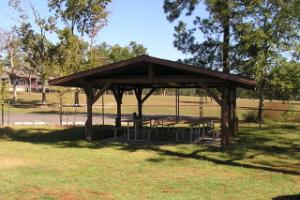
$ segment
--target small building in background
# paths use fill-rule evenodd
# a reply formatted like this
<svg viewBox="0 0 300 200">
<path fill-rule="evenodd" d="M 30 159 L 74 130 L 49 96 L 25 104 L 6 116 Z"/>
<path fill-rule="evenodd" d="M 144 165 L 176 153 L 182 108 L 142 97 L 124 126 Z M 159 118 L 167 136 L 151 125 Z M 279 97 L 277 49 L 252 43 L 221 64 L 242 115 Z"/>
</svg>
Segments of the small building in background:
<svg viewBox="0 0 300 200">
<path fill-rule="evenodd" d="M 9 71 L 4 71 L 1 76 L 0 75 L 2 81 L 7 81 L 9 85 L 9 91 L 13 91 L 13 80 L 15 75 L 16 86 L 16 90 L 19 92 L 26 92 L 30 90 L 30 80 L 31 82 L 31 91 L 33 92 L 37 92 L 41 91 L 41 82 L 39 77 L 35 75 L 29 75 L 22 71 L 17 71 L 16 73 L 12 73 Z"/>
</svg>

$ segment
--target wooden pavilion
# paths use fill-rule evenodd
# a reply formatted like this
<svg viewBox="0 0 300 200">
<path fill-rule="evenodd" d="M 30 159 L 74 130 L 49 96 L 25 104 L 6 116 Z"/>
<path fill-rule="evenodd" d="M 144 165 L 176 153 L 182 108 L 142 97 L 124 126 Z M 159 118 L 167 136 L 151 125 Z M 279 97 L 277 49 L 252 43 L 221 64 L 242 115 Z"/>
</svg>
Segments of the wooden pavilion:
<svg viewBox="0 0 300 200">
<path fill-rule="evenodd" d="M 124 91 L 134 91 L 138 105 L 138 117 L 142 118 L 143 108 L 143 104 L 151 95 L 156 89 L 163 88 L 202 88 L 221 106 L 221 144 L 224 148 L 229 142 L 230 137 L 235 135 L 237 122 L 236 113 L 236 88 L 240 87 L 248 89 L 254 89 L 255 85 L 255 80 L 241 76 L 222 72 L 209 70 L 204 68 L 152 57 L 146 55 L 142 55 L 125 61 L 118 62 L 84 71 L 59 78 L 49 81 L 50 85 L 73 87 L 79 87 L 84 89 L 87 99 L 86 140 L 92 141 L 92 122 L 93 104 L 102 96 L 105 91 L 109 90 L 113 92 L 117 106 L 117 110 L 116 127 L 121 126 L 121 111 L 122 99 Z M 150 89 L 147 94 L 143 97 L 143 89 Z"/>
</svg>

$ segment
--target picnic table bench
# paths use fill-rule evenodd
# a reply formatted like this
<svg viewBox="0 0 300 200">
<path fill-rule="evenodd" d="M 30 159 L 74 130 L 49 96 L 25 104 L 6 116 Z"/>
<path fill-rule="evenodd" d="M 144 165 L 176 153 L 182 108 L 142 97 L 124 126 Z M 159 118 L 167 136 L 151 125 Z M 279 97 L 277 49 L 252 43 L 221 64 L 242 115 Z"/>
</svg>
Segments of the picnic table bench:
<svg viewBox="0 0 300 200">
<path fill-rule="evenodd" d="M 180 119 L 177 119 L 173 117 L 163 116 L 164 117 L 154 116 L 149 116 L 142 119 L 137 118 L 127 119 L 121 121 L 122 123 L 126 123 L 126 127 L 121 127 L 116 129 L 115 134 L 115 139 L 117 139 L 117 132 L 120 130 L 124 130 L 124 133 L 126 133 L 126 137 L 123 139 L 130 140 L 139 141 L 150 140 L 153 133 L 158 137 L 160 131 L 167 133 L 175 133 L 175 137 L 177 142 L 192 142 L 198 139 L 204 139 L 209 133 L 213 139 L 219 136 L 212 130 L 215 128 L 215 122 L 217 122 L 221 119 L 214 117 L 205 117 L 201 118 L 189 117 L 184 117 Z M 185 139 L 184 135 L 189 133 L 188 140 Z"/>
</svg>

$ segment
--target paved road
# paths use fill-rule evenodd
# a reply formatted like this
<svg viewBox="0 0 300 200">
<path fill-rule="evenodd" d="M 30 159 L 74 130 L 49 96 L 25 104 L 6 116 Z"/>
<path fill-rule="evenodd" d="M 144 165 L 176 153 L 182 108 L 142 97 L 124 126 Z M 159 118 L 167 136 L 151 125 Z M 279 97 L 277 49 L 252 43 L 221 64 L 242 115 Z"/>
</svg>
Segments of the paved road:
<svg viewBox="0 0 300 200">
<path fill-rule="evenodd" d="M 11 114 L 8 116 L 7 114 L 4 118 L 4 122 L 7 126 L 7 124 L 12 125 L 52 125 L 59 124 L 59 115 L 57 114 Z M 68 115 L 63 115 L 63 124 L 67 125 L 68 124 L 70 125 L 75 123 L 78 125 L 83 125 L 86 120 L 86 114 L 77 114 L 76 116 L 72 114 Z M 105 124 L 113 124 L 115 121 L 115 117 L 117 116 L 108 114 L 104 116 L 104 120 Z M 96 124 L 102 124 L 102 115 L 97 114 L 93 114 L 93 123 Z M 121 117 L 127 118 L 130 116 L 126 115 L 125 115 Z"/>
<path fill-rule="evenodd" d="M 12 113 L 9 115 L 5 115 L 4 120 L 5 125 L 59 125 L 59 115 L 57 114 L 24 114 Z M 86 114 L 76 114 L 78 115 L 70 114 L 68 115 L 64 114 L 63 117 L 63 125 L 84 125 L 87 117 Z M 104 119 L 104 123 L 107 125 L 113 125 L 115 122 L 116 115 L 114 114 L 105 114 Z M 93 124 L 102 124 L 102 115 L 100 114 L 93 114 Z M 127 114 L 123 115 L 122 114 L 122 119 L 131 119 L 133 115 Z M 148 116 L 165 117 L 166 115 L 145 115 Z M 176 117 L 172 115 L 171 115 L 167 115 L 169 117 Z M 181 115 L 181 117 L 192 117 L 190 116 L 185 116 Z M 1 115 L 0 118 L 1 120 Z"/>
</svg>

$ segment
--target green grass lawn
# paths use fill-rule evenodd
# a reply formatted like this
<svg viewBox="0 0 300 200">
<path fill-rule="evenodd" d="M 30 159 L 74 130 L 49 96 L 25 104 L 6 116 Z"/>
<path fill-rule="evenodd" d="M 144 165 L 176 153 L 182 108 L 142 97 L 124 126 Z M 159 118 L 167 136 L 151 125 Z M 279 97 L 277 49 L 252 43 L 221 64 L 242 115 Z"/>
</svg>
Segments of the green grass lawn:
<svg viewBox="0 0 300 200">
<path fill-rule="evenodd" d="M 239 133 L 228 150 L 222 151 L 217 145 L 163 144 L 129 144 L 106 139 L 111 133 L 110 128 L 96 128 L 95 132 L 98 140 L 92 143 L 88 143 L 82 140 L 84 136 L 84 128 L 38 127 L 17 127 L 0 129 L 0 199 L 131 199 L 240 199 L 270 199 L 284 196 L 299 197 L 300 193 L 300 124 L 291 124 L 274 123 L 264 125 L 263 129 L 258 129 L 257 125 L 243 124 Z"/>
</svg>

